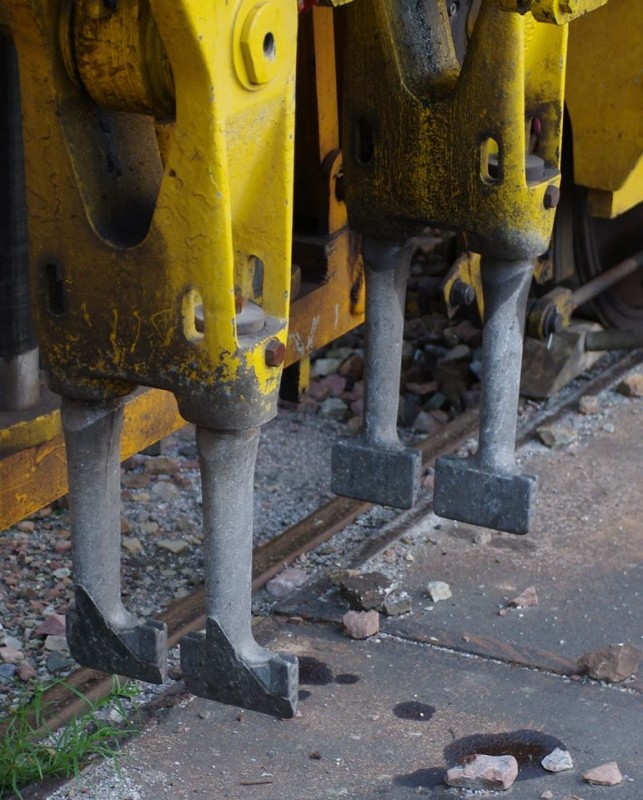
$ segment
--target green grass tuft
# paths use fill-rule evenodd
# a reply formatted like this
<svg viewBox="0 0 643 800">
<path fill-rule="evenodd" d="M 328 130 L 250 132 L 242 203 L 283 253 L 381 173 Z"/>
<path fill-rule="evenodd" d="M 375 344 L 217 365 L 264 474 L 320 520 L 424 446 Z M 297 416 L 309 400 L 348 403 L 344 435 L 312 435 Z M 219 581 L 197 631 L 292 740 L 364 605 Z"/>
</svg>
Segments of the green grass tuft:
<svg viewBox="0 0 643 800">
<path fill-rule="evenodd" d="M 139 691 L 134 685 L 120 682 L 115 676 L 112 690 L 106 698 L 92 703 L 85 698 L 88 708 L 87 712 L 55 732 L 50 731 L 46 722 L 46 704 L 45 693 L 51 686 L 38 685 L 28 699 L 23 700 L 5 721 L 6 727 L 0 739 L 0 800 L 12 792 L 19 798 L 23 798 L 20 789 L 48 777 L 78 777 L 82 766 L 94 757 L 117 759 L 120 741 L 132 733 L 132 726 L 122 727 L 128 723 L 123 700 L 135 696 Z M 102 709 L 115 710 L 118 717 L 117 723 L 101 718 L 98 712 Z M 68 684 L 66 689 L 80 697 L 84 696 Z"/>
</svg>

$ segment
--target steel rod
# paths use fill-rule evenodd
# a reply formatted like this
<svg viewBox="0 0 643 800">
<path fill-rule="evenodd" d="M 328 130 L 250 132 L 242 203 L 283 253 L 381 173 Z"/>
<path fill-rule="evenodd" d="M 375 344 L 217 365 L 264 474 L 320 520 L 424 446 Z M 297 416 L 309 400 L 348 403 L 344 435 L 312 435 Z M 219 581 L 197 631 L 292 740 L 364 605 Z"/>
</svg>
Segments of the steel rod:
<svg viewBox="0 0 643 800">
<path fill-rule="evenodd" d="M 643 348 L 643 331 L 604 330 L 606 331 L 590 331 L 585 335 L 584 344 L 586 351 L 629 350 Z"/>
<path fill-rule="evenodd" d="M 643 250 L 624 260 L 596 277 L 572 293 L 571 300 L 572 308 L 576 309 L 622 280 L 639 270 L 643 265 Z"/>
</svg>

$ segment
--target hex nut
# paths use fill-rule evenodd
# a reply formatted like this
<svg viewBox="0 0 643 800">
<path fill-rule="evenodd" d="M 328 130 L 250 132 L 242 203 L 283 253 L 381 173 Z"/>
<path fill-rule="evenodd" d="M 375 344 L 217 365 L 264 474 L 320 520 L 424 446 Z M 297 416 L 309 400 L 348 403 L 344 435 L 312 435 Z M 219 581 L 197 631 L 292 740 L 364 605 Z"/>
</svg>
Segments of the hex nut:
<svg viewBox="0 0 643 800">
<path fill-rule="evenodd" d="M 452 285 L 449 295 L 449 302 L 453 305 L 472 305 L 475 300 L 475 288 L 461 279 L 456 279 Z"/>
<path fill-rule="evenodd" d="M 279 69 L 278 46 L 278 41 L 281 28 L 281 16 L 279 8 L 272 3 L 266 2 L 254 6 L 248 14 L 241 33 L 240 46 L 249 80 L 252 84 L 259 85 L 268 83 L 275 75 Z"/>
<path fill-rule="evenodd" d="M 546 190 L 543 199 L 543 204 L 545 209 L 554 209 L 558 206 L 560 199 L 560 190 L 557 186 L 549 185 Z"/>
<path fill-rule="evenodd" d="M 273 338 L 267 343 L 265 351 L 265 362 L 267 366 L 274 367 L 278 367 L 282 365 L 285 359 L 286 349 L 285 345 L 277 339 Z"/>
</svg>

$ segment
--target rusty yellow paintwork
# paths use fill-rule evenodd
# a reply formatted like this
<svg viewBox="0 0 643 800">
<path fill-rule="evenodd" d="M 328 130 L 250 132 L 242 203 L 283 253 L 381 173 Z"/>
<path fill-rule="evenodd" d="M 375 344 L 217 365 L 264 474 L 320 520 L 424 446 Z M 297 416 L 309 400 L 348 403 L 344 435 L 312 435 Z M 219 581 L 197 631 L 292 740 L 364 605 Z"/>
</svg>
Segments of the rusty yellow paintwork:
<svg viewBox="0 0 643 800">
<path fill-rule="evenodd" d="M 21 420 L 0 429 L 0 458 L 26 448 L 36 446 L 53 439 L 62 433 L 62 429 L 59 410 L 52 410 L 27 420 Z"/>
<path fill-rule="evenodd" d="M 447 312 L 451 316 L 455 313 L 456 309 L 450 302 L 451 291 L 456 280 L 460 280 L 473 287 L 475 294 L 475 301 L 480 319 L 484 319 L 484 305 L 480 267 L 480 255 L 467 250 L 460 254 L 449 270 L 442 283 L 440 289 Z"/>
<path fill-rule="evenodd" d="M 605 7 L 574 22 L 570 27 L 566 100 L 572 127 L 575 183 L 590 188 L 590 211 L 597 216 L 615 217 L 643 201 L 643 63 L 641 36 L 643 29 L 643 3 L 629 0 L 611 0 Z"/>
<path fill-rule="evenodd" d="M 537 21 L 558 25 L 564 25 L 606 4 L 609 0 L 501 0 L 502 6 L 506 9 L 521 13 L 530 12 Z"/>
<path fill-rule="evenodd" d="M 268 0 L 275 29 L 263 34 L 273 44 L 264 55 L 270 71 L 263 83 L 248 87 L 237 65 L 245 59 L 242 45 L 260 4 L 243 0 L 219 4 L 200 0 L 150 0 L 148 14 L 143 14 L 144 0 L 127 0 L 98 14 L 91 3 L 1 0 L 0 18 L 10 29 L 18 51 L 23 102 L 31 267 L 38 304 L 39 336 L 53 387 L 65 394 L 99 399 L 129 391 L 139 383 L 174 391 L 187 416 L 216 428 L 259 424 L 273 414 L 281 369 L 266 366 L 264 352 L 269 339 L 287 340 L 292 222 L 294 95 L 297 7 L 291 0 Z M 171 70 L 170 85 L 175 99 L 175 120 L 160 157 L 153 114 L 130 113 L 143 94 L 152 107 L 156 93 L 139 85 L 141 55 L 137 43 L 155 38 L 160 74 Z M 260 299 L 267 318 L 264 330 L 246 336 L 237 331 L 237 296 L 260 260 L 263 269 Z M 82 92 L 60 54 L 59 39 L 69 35 L 70 24 L 64 15 L 73 4 L 74 57 L 82 57 Z M 132 76 L 131 98 L 125 77 L 107 102 L 106 75 L 120 67 Z M 167 118 L 167 96 L 154 111 L 158 120 Z M 213 37 L 211 31 L 235 32 L 228 37 Z M 194 312 L 202 307 L 202 323 L 197 326 Z M 144 19 L 147 38 L 135 28 Z M 127 31 L 126 47 L 115 32 Z M 236 403 L 231 403 L 232 385 L 237 387 Z"/>
<path fill-rule="evenodd" d="M 350 47 L 346 54 L 345 122 L 354 148 L 346 155 L 347 195 L 351 226 L 369 236 L 399 240 L 419 234 L 427 224 L 445 225 L 468 232 L 471 249 L 501 258 L 535 257 L 547 249 L 555 214 L 544 195 L 560 182 L 563 93 L 567 27 L 539 23 L 532 15 L 506 11 L 499 0 L 483 0 L 461 69 L 452 49 L 446 11 L 439 2 L 425 7 L 432 44 L 424 44 L 414 30 L 404 28 L 393 0 L 379 0 L 371 4 L 353 3 L 348 9 Z M 537 180 L 526 177 L 525 158 L 529 149 L 544 162 L 544 173 Z M 530 148 L 531 119 L 538 119 L 541 131 L 534 148 Z M 489 164 L 496 153 L 499 165 L 492 176 Z"/>
<path fill-rule="evenodd" d="M 65 446 L 63 437 L 60 433 L 51 439 L 25 448 L 0 460 L 0 531 L 47 505 L 67 492 L 67 475 Z M 175 398 L 169 392 L 157 390 L 144 390 L 127 397 L 124 406 L 124 422 L 121 443 L 121 460 L 127 458 L 185 425 L 185 421 L 179 414 Z M 59 412 L 52 412 L 59 420 Z"/>
</svg>

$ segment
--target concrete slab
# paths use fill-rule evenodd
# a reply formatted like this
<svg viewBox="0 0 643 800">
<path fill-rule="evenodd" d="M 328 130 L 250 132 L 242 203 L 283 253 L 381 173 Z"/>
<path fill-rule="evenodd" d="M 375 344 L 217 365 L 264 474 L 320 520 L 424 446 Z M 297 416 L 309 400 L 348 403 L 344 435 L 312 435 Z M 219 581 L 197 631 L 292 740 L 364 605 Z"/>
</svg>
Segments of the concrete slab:
<svg viewBox="0 0 643 800">
<path fill-rule="evenodd" d="M 517 800 L 536 800 L 548 789 L 556 800 L 572 795 L 585 800 L 641 800 L 643 796 L 643 701 L 640 678 L 615 687 L 567 678 L 581 653 L 619 641 L 642 647 L 643 593 L 643 400 L 627 400 L 612 393 L 602 398 L 603 415 L 591 418 L 574 415 L 564 422 L 576 430 L 576 443 L 558 451 L 531 444 L 521 455 L 525 468 L 539 474 L 541 486 L 535 531 L 525 538 L 499 534 L 480 538 L 482 531 L 414 511 L 404 519 L 414 522 L 400 543 L 392 544 L 365 565 L 393 575 L 414 597 L 414 614 L 385 620 L 383 637 L 358 643 L 342 636 L 339 621 L 347 606 L 324 578 L 279 605 L 288 618 L 263 620 L 260 627 L 262 641 L 302 657 L 302 717 L 285 722 L 186 696 L 174 707 L 160 710 L 152 727 L 124 747 L 119 776 L 106 764 L 87 770 L 79 787 L 72 783 L 52 794 L 35 793 L 32 799 L 148 800 L 202 798 L 245 800 L 324 800 L 328 798 L 408 800 L 422 795 L 440 800 L 467 796 L 443 786 L 444 770 L 472 751 L 516 753 L 522 763 L 519 779 L 506 795 Z M 581 771 L 616 759 L 626 779 L 617 788 L 593 787 L 582 782 Z M 537 764 L 555 746 L 569 749 L 575 769 L 553 776 Z M 507 601 L 532 584 L 539 594 L 539 606 L 497 614 Z M 423 591 L 428 580 L 447 580 L 454 596 L 433 605 Z M 375 541 L 386 541 L 386 532 L 375 531 Z"/>
<path fill-rule="evenodd" d="M 74 796 L 114 800 L 186 800 L 199 797 L 263 800 L 321 800 L 338 797 L 359 800 L 463 797 L 461 792 L 443 786 L 444 769 L 472 750 L 514 752 L 521 765 L 518 781 L 507 795 L 516 800 L 534 800 L 549 788 L 558 800 L 570 792 L 588 800 L 609 797 L 621 800 L 639 800 L 643 794 L 643 740 L 640 736 L 643 700 L 634 694 L 592 684 L 586 685 L 553 675 L 446 652 L 393 638 L 361 642 L 349 641 L 331 626 L 270 622 L 267 633 L 272 645 L 303 657 L 301 717 L 287 722 L 190 697 L 159 716 L 156 725 L 124 748 L 119 776 L 90 768 L 79 785 L 55 794 L 56 799 Z M 579 776 L 583 770 L 616 759 L 627 780 L 614 790 L 586 785 Z M 539 760 L 557 746 L 570 750 L 575 769 L 555 775 L 539 767 Z"/>
<path fill-rule="evenodd" d="M 576 439 L 573 445 L 555 451 L 533 443 L 520 452 L 524 470 L 539 476 L 539 498 L 533 531 L 525 537 L 497 533 L 435 517 L 427 501 L 425 514 L 417 514 L 402 543 L 361 565 L 362 570 L 383 570 L 413 597 L 413 614 L 383 621 L 383 629 L 389 633 L 501 659 L 570 674 L 582 653 L 622 641 L 643 649 L 643 399 L 625 399 L 611 392 L 602 399 L 603 415 L 591 418 L 573 415 L 564 423 L 575 429 Z M 321 582 L 312 593 L 309 588 L 279 605 L 281 612 L 328 620 L 339 619 L 348 606 L 328 584 Z M 453 598 L 433 604 L 424 591 L 429 580 L 446 581 L 451 587 Z M 539 606 L 521 609 L 507 608 L 508 602 L 530 585 L 536 588 Z M 643 689 L 640 672 L 634 684 Z"/>
</svg>

